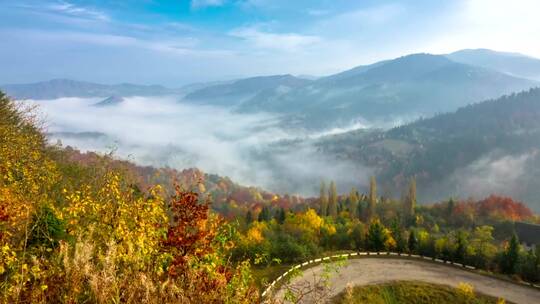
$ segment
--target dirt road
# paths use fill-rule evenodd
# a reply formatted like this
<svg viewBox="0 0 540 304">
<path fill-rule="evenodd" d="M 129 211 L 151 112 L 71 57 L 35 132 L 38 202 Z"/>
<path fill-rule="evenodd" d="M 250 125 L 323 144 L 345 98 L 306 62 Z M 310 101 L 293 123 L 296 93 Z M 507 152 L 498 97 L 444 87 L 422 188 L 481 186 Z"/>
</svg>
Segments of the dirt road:
<svg viewBox="0 0 540 304">
<path fill-rule="evenodd" d="M 514 303 L 525 304 L 540 304 L 540 291 L 534 289 L 489 277 L 457 268 L 423 261 L 387 258 L 363 258 L 348 260 L 345 266 L 340 269 L 338 273 L 334 273 L 331 279 L 331 295 L 335 295 L 342 291 L 349 284 L 353 286 L 358 285 L 375 284 L 389 281 L 402 280 L 413 280 L 446 285 L 455 287 L 461 282 L 472 284 L 476 291 L 496 297 L 503 298 Z M 312 281 L 313 276 L 323 273 L 323 266 L 316 266 L 304 271 L 302 277 L 296 278 L 293 283 Z M 278 298 L 283 297 L 283 289 L 277 293 Z M 315 302 L 308 297 L 303 303 Z"/>
</svg>

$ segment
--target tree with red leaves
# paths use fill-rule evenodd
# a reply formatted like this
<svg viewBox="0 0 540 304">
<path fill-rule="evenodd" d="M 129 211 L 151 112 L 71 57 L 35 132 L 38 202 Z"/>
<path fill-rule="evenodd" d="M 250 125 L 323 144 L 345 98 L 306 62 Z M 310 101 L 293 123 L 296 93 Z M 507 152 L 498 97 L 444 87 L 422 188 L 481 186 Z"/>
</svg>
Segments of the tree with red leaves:
<svg viewBox="0 0 540 304">
<path fill-rule="evenodd" d="M 521 202 L 515 201 L 512 198 L 494 195 L 492 195 L 487 198 L 476 203 L 476 213 L 481 216 L 493 217 L 496 218 L 513 220 L 514 221 L 518 220 L 519 221 L 527 219 L 532 217 L 533 213 L 526 205 Z"/>
<path fill-rule="evenodd" d="M 212 244 L 217 234 L 215 227 L 215 223 L 209 223 L 209 206 L 210 204 L 208 200 L 201 201 L 198 193 L 191 191 L 185 191 L 180 186 L 176 186 L 176 194 L 171 201 L 172 222 L 169 227 L 167 233 L 167 237 L 164 243 L 166 250 L 173 255 L 173 261 L 169 269 L 169 275 L 176 276 L 186 264 L 188 256 L 200 257 L 213 252 Z"/>
</svg>

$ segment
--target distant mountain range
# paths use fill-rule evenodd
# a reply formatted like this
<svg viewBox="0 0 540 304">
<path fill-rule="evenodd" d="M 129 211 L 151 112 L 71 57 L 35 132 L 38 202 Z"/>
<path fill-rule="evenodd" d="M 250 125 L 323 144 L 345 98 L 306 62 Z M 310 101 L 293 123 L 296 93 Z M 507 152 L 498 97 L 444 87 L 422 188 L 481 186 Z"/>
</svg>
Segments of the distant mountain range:
<svg viewBox="0 0 540 304">
<path fill-rule="evenodd" d="M 386 131 L 380 130 L 360 130 L 321 139 L 316 144 L 323 153 L 333 155 L 339 159 L 348 159 L 375 169 L 382 188 L 397 189 L 404 189 L 410 176 L 416 176 L 420 197 L 423 201 L 459 196 L 465 198 L 469 195 L 486 195 L 492 193 L 505 194 L 526 201 L 535 211 L 540 211 L 540 133 L 540 88 L 531 90 L 467 106 L 451 113 L 438 115 L 429 119 L 424 119 Z"/>
<path fill-rule="evenodd" d="M 505 74 L 491 69 L 455 62 L 442 55 L 415 54 L 360 67 L 319 79 L 303 86 L 285 91 L 276 90 L 258 95 L 242 104 L 239 111 L 244 112 L 257 112 L 262 111 L 294 115 L 302 120 L 305 126 L 317 128 L 331 127 L 337 123 L 345 125 L 355 121 L 365 121 L 373 123 L 384 121 L 409 120 L 422 116 L 428 116 L 457 109 L 458 107 L 482 100 L 537 86 L 538 82 Z"/>
<path fill-rule="evenodd" d="M 10 96 L 20 99 L 52 99 L 62 97 L 95 97 L 112 98 L 109 102 L 101 104 L 118 104 L 119 99 L 128 96 L 178 95 L 180 102 L 228 107 L 242 113 L 268 112 L 282 115 L 289 125 L 311 129 L 322 129 L 339 126 L 346 126 L 359 122 L 367 125 L 389 127 L 418 118 L 455 110 L 460 107 L 482 100 L 493 98 L 539 86 L 540 60 L 518 54 L 497 52 L 483 49 L 473 50 L 464 50 L 445 55 L 415 54 L 358 67 L 336 74 L 315 79 L 307 79 L 290 75 L 261 76 L 229 81 L 195 84 L 178 89 L 172 89 L 159 86 L 146 86 L 129 84 L 107 85 L 61 79 L 31 84 L 0 85 Z"/>
<path fill-rule="evenodd" d="M 531 79 L 540 81 L 540 60 L 535 58 L 516 53 L 512 53 L 498 52 L 486 49 L 469 49 L 459 51 L 446 55 L 450 59 L 457 62 L 484 67 L 518 77 Z"/>
<path fill-rule="evenodd" d="M 107 97 L 115 95 L 118 96 L 150 96 L 176 94 L 180 93 L 180 90 L 166 88 L 158 85 L 141 85 L 129 84 L 107 85 L 88 82 L 84 82 L 66 79 L 52 79 L 54 80 L 28 84 L 13 84 L 1 85 L 0 88 L 6 92 L 10 96 L 17 99 L 54 99 L 64 97 Z"/>
<path fill-rule="evenodd" d="M 186 95 L 183 99 L 187 101 L 214 105 L 235 106 L 240 104 L 250 99 L 259 99 L 269 92 L 273 93 L 277 91 L 285 92 L 295 88 L 303 86 L 311 82 L 311 80 L 299 78 L 291 75 L 274 75 L 272 76 L 264 76 L 242 79 L 228 83 L 205 87 Z"/>
</svg>

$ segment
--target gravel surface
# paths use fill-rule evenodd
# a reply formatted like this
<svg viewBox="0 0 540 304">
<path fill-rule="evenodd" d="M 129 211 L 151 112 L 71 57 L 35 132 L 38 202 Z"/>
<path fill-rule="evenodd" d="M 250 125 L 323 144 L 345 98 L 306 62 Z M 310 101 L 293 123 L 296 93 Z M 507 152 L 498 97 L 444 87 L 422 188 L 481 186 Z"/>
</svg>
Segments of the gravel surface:
<svg viewBox="0 0 540 304">
<path fill-rule="evenodd" d="M 349 285 L 364 285 L 381 283 L 390 281 L 411 280 L 447 285 L 455 287 L 461 282 L 468 283 L 474 286 L 475 291 L 498 298 L 503 298 L 509 301 L 520 304 L 540 304 L 540 290 L 535 289 L 471 272 L 454 267 L 436 264 L 431 262 L 402 259 L 382 258 L 362 258 L 348 260 L 345 266 L 340 269 L 338 273 L 332 274 L 330 292 L 331 296 L 338 294 Z M 314 275 L 320 275 L 323 271 L 323 267 L 319 265 L 303 271 L 303 275 L 293 281 L 293 284 L 313 280 Z M 322 301 L 307 297 L 301 303 L 313 303 Z M 276 296 L 282 298 L 284 290 L 280 290 Z"/>
</svg>

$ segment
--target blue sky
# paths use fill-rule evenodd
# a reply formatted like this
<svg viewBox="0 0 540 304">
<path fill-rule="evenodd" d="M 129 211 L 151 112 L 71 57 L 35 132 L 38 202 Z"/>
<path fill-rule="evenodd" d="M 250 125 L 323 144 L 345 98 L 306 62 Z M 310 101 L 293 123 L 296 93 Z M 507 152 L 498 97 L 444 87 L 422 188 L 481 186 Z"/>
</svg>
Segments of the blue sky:
<svg viewBox="0 0 540 304">
<path fill-rule="evenodd" d="M 519 52 L 540 58 L 540 19 L 536 16 L 540 8 L 540 0 L 454 0 L 450 1 L 430 0 L 357 0 L 168 0 L 164 1 L 152 0 L 67 1 L 51 0 L 0 0 L 0 83 L 30 82 L 58 78 L 68 78 L 105 83 L 131 82 L 145 84 L 162 84 L 173 87 L 194 82 L 220 80 L 254 75 L 295 74 L 325 75 L 356 66 L 416 52 L 445 53 L 465 48 L 489 48 L 504 51 Z"/>
</svg>

